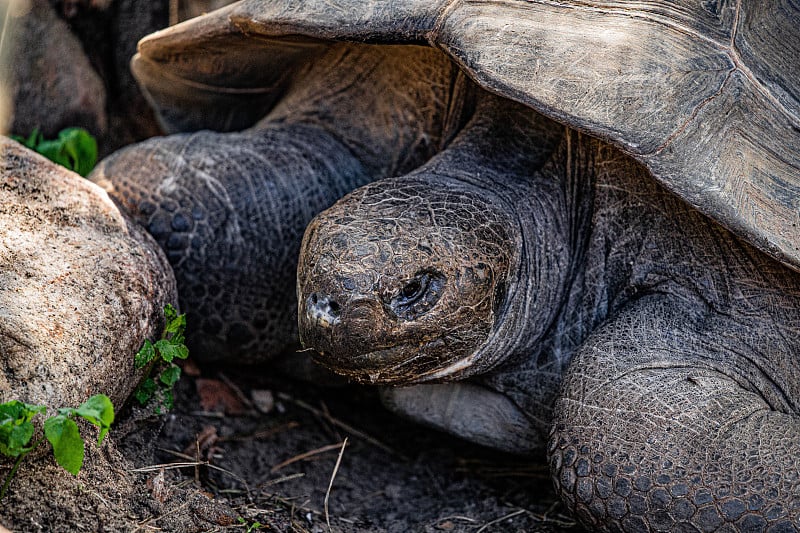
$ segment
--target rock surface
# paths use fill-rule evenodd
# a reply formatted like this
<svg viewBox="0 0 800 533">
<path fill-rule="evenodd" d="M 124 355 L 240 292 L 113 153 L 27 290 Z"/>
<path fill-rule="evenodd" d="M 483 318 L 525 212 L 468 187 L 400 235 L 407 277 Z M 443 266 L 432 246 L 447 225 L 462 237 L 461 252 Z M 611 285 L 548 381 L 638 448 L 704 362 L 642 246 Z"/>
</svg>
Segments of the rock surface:
<svg viewBox="0 0 800 533">
<path fill-rule="evenodd" d="M 46 0 L 18 0 L 12 3 L 7 17 L 10 35 L 9 46 L 4 50 L 0 79 L 10 101 L 7 110 L 0 118 L 0 130 L 26 136 L 36 127 L 47 137 L 54 137 L 62 128 L 79 126 L 87 129 L 96 136 L 104 133 L 108 121 L 106 113 L 106 91 L 102 80 L 90 64 L 79 41 L 70 31 L 66 23 L 58 17 Z"/>
<path fill-rule="evenodd" d="M 145 232 L 125 218 L 100 188 L 9 140 L 0 137 L 0 321 L 0 401 L 15 399 L 52 406 L 75 406 L 92 394 L 105 393 L 119 407 L 138 381 L 132 358 L 145 338 L 154 338 L 163 326 L 163 305 L 177 301 L 173 274 L 158 246 Z"/>
</svg>

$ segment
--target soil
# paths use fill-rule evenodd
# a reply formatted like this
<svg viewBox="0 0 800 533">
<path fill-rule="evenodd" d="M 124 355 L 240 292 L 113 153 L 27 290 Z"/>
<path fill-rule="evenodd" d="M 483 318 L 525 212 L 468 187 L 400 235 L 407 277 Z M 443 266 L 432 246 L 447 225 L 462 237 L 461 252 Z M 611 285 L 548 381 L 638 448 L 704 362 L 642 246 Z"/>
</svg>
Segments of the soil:
<svg viewBox="0 0 800 533">
<path fill-rule="evenodd" d="M 545 459 L 506 455 L 470 444 L 398 418 L 382 408 L 373 389 L 353 386 L 322 388 L 290 380 L 267 368 L 203 369 L 201 376 L 184 376 L 176 388 L 176 406 L 166 415 L 154 416 L 151 408 L 125 407 L 103 446 L 88 445 L 85 467 L 75 479 L 57 466 L 49 453 L 25 460 L 0 508 L 0 523 L 14 531 L 193 531 L 252 530 L 307 532 L 417 531 L 422 532 L 582 532 L 555 497 Z M 5 476 L 11 464 L 0 464 L 0 475 Z M 88 426 L 84 434 L 95 435 Z"/>
</svg>

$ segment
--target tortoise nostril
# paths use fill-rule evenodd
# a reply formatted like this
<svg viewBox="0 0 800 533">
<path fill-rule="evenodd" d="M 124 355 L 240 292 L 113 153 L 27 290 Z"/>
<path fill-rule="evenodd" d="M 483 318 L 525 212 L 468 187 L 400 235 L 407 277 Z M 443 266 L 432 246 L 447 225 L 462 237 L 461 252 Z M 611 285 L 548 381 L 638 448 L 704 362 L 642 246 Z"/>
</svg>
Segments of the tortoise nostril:
<svg viewBox="0 0 800 533">
<path fill-rule="evenodd" d="M 306 306 L 307 316 L 318 324 L 327 327 L 337 323 L 341 312 L 341 308 L 339 304 L 329 297 L 314 292 L 309 295 L 306 301 Z"/>
</svg>

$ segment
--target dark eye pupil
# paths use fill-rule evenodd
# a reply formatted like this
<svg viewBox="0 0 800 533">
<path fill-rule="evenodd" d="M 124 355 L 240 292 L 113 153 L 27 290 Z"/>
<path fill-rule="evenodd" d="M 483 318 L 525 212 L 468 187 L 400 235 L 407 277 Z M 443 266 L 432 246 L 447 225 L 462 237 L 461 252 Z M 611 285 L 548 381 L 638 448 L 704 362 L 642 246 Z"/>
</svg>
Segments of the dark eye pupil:
<svg viewBox="0 0 800 533">
<path fill-rule="evenodd" d="M 415 296 L 420 291 L 421 287 L 419 280 L 413 280 L 406 285 L 402 290 L 402 296 L 406 298 L 411 298 Z"/>
</svg>

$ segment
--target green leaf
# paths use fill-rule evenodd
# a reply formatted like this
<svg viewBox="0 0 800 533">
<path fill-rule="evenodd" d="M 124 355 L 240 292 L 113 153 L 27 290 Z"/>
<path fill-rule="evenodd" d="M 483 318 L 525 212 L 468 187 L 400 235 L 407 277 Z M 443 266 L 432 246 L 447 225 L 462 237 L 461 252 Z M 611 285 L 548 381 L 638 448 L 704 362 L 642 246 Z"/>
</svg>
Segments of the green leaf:
<svg viewBox="0 0 800 533">
<path fill-rule="evenodd" d="M 76 414 L 96 426 L 100 428 L 98 440 L 98 445 L 100 444 L 110 428 L 114 420 L 114 408 L 112 403 L 106 395 L 100 394 L 91 397 L 81 404 L 76 410 Z"/>
<path fill-rule="evenodd" d="M 77 424 L 65 415 L 57 415 L 46 420 L 44 424 L 44 431 L 46 437 L 53 447 L 54 455 L 59 465 L 69 472 L 76 476 L 82 466 L 84 457 L 84 443 L 79 433 Z"/>
<path fill-rule="evenodd" d="M 41 140 L 41 135 L 38 128 L 34 128 L 34 129 L 31 133 L 27 139 L 25 137 L 18 135 L 12 135 L 11 138 L 16 141 L 21 143 L 27 148 L 35 150 L 37 146 Z"/>
<path fill-rule="evenodd" d="M 46 406 L 29 404 L 16 400 L 0 404 L 0 423 L 2 423 L 7 419 L 13 420 L 19 423 L 28 422 L 37 414 L 44 414 L 46 411 Z"/>
<path fill-rule="evenodd" d="M 177 310 L 171 304 L 167 303 L 164 307 L 165 318 L 167 323 L 171 322 L 177 318 L 178 314 Z"/>
<path fill-rule="evenodd" d="M 185 344 L 185 338 L 183 334 L 181 333 L 176 333 L 168 340 L 174 345 L 180 345 Z M 187 353 L 188 355 L 188 350 Z"/>
<path fill-rule="evenodd" d="M 186 318 L 185 314 L 179 314 L 171 304 L 166 304 L 164 308 L 166 323 L 164 332 L 169 333 L 182 334 L 186 326 Z"/>
<path fill-rule="evenodd" d="M 26 446 L 30 441 L 34 432 L 34 428 L 33 424 L 29 422 L 25 422 L 18 424 L 9 421 L 0 425 L 0 453 L 7 456 L 13 457 L 17 457 L 28 450 Z"/>
<path fill-rule="evenodd" d="M 143 381 L 135 391 L 134 395 L 138 402 L 143 406 L 147 404 L 153 396 L 157 388 L 155 381 L 149 377 Z"/>
<path fill-rule="evenodd" d="M 155 347 L 158 351 L 162 359 L 167 362 L 172 362 L 173 358 L 185 359 L 189 356 L 188 348 L 182 344 L 176 344 L 166 339 L 161 339 L 155 343 Z"/>
<path fill-rule="evenodd" d="M 172 387 L 179 380 L 181 373 L 181 369 L 175 365 L 171 365 L 162 372 L 159 377 L 160 381 L 167 387 Z"/>
<path fill-rule="evenodd" d="M 173 320 L 167 323 L 167 325 L 165 329 L 165 333 L 181 333 L 185 330 L 186 324 L 186 318 L 185 314 L 181 314 Z"/>
<path fill-rule="evenodd" d="M 35 150 L 42 155 L 53 162 L 71 170 L 74 170 L 74 166 L 68 155 L 62 149 L 62 143 L 58 140 L 48 140 L 40 142 L 36 147 Z"/>
<path fill-rule="evenodd" d="M 55 140 L 45 140 L 36 128 L 27 139 L 17 136 L 11 137 L 28 147 L 36 151 L 52 161 L 85 176 L 92 170 L 97 161 L 98 150 L 96 140 L 85 130 L 81 128 L 68 128 L 61 131 Z"/>
<path fill-rule="evenodd" d="M 146 339 L 143 345 L 137 353 L 136 352 L 134 363 L 136 368 L 140 369 L 144 367 L 153 360 L 154 360 L 156 356 L 156 352 L 154 346 L 150 341 Z"/>
<path fill-rule="evenodd" d="M 30 441 L 34 432 L 34 427 L 30 420 L 37 414 L 46 412 L 46 406 L 33 405 L 14 400 L 0 405 L 0 453 L 7 456 L 17 457 L 30 449 L 25 447 Z"/>
<path fill-rule="evenodd" d="M 85 177 L 94 167 L 97 161 L 98 150 L 96 140 L 85 130 L 81 128 L 70 128 L 60 131 L 58 139 L 61 144 L 61 150 L 71 161 L 71 168 L 79 174 Z"/>
</svg>

